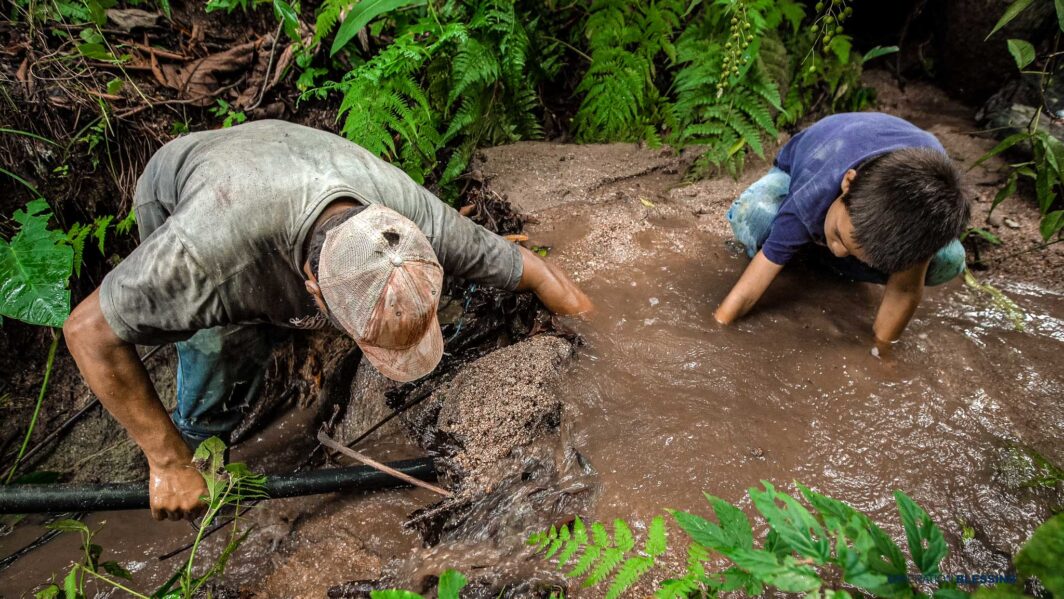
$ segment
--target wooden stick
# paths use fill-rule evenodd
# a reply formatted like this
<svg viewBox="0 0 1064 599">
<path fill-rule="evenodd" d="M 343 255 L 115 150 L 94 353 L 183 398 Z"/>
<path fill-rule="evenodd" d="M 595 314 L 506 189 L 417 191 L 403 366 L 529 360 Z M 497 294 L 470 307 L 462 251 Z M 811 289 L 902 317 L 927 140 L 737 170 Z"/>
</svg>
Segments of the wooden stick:
<svg viewBox="0 0 1064 599">
<path fill-rule="evenodd" d="M 391 468 L 337 442 L 332 439 L 322 431 L 318 433 L 317 438 L 322 445 L 356 460 L 364 464 L 410 484 L 423 488 L 446 497 L 453 496 L 449 491 L 410 476 Z"/>
</svg>

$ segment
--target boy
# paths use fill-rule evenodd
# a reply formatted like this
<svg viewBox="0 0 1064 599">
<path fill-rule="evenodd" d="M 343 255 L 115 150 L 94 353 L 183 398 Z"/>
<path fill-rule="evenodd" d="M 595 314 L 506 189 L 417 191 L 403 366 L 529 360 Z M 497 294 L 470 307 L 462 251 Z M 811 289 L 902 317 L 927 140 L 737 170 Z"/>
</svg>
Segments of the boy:
<svg viewBox="0 0 1064 599">
<path fill-rule="evenodd" d="M 779 153 L 771 171 L 744 192 L 726 214 L 737 237 L 753 260 L 713 315 L 720 324 L 729 324 L 749 311 L 781 270 L 805 246 L 815 243 L 814 256 L 839 275 L 858 281 L 885 284 L 885 291 L 874 324 L 874 354 L 886 358 L 892 343 L 900 337 L 921 300 L 924 286 L 943 284 L 964 271 L 965 252 L 957 237 L 968 225 L 969 207 L 961 187 L 961 175 L 935 137 L 902 119 L 881 113 L 847 113 L 826 117 L 792 138 Z"/>
</svg>

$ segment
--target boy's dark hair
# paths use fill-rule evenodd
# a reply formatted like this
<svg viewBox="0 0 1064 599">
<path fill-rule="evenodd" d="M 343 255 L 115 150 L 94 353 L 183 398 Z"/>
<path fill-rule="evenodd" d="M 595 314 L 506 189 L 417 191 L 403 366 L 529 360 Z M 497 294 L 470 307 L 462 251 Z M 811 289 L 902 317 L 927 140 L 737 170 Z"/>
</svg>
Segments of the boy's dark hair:
<svg viewBox="0 0 1064 599">
<path fill-rule="evenodd" d="M 310 268 L 315 277 L 318 277 L 318 268 L 320 260 L 320 254 L 326 238 L 326 233 L 364 210 L 367 206 L 359 205 L 337 214 L 330 217 L 321 223 L 312 233 L 307 252 L 307 258 L 309 262 Z"/>
<path fill-rule="evenodd" d="M 960 173 L 950 158 L 941 152 L 927 148 L 914 148 L 890 152 L 862 164 L 843 201 L 847 207 L 853 224 L 855 240 L 866 253 L 869 265 L 887 273 L 902 271 L 930 257 L 965 230 L 970 216 L 970 208 L 962 186 Z"/>
</svg>

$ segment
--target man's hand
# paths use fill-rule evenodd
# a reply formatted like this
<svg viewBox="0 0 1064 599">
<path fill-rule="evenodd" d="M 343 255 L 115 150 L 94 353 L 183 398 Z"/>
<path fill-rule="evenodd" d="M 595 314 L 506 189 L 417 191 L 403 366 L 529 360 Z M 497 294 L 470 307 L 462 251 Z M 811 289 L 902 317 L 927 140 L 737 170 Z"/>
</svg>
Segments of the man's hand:
<svg viewBox="0 0 1064 599">
<path fill-rule="evenodd" d="M 595 308 L 590 300 L 568 277 L 560 268 L 544 260 L 524 247 L 519 248 L 523 261 L 523 274 L 517 290 L 532 290 L 552 313 L 560 315 L 587 315 Z"/>
<path fill-rule="evenodd" d="M 207 507 L 200 498 L 207 495 L 208 491 L 203 477 L 189 460 L 183 464 L 177 464 L 166 467 L 151 465 L 149 483 L 150 505 L 153 518 L 157 520 L 179 520 L 183 518 L 192 518 L 201 514 Z"/>
</svg>

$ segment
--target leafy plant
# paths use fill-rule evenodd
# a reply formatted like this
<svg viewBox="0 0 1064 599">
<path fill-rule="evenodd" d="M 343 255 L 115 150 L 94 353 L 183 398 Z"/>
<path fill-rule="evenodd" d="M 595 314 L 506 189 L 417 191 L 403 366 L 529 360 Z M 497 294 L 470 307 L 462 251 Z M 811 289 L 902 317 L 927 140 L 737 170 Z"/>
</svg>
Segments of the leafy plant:
<svg viewBox="0 0 1064 599">
<path fill-rule="evenodd" d="M 1016 193 L 1019 177 L 1029 178 L 1034 184 L 1036 200 L 1041 215 L 1040 232 L 1044 242 L 1049 244 L 1055 237 L 1059 241 L 1064 239 L 1064 209 L 1057 208 L 1059 195 L 1064 189 L 1064 144 L 1040 126 L 1046 106 L 1039 105 L 1024 129 L 1007 137 L 979 159 L 972 168 L 1005 151 L 1021 146 L 1030 149 L 1031 160 L 1010 164 L 1005 184 L 994 197 L 991 207 L 991 214 L 1002 201 Z M 1035 48 L 1029 41 L 1018 39 L 1008 39 L 1005 45 L 1022 74 L 1038 58 Z M 1040 98 L 1045 98 L 1052 81 L 1058 53 L 1054 52 L 1042 57 L 1041 69 L 1032 73 L 1039 75 Z M 1015 0 L 1007 9 L 986 38 L 990 38 L 1024 11 L 1034 4 L 1034 0 Z M 1059 44 L 1061 35 L 1064 31 L 1064 2 L 1054 1 L 1059 26 L 1055 34 L 1054 48 Z"/>
<path fill-rule="evenodd" d="M 571 526 L 553 527 L 547 531 L 531 535 L 527 542 L 534 547 L 534 551 L 543 553 L 545 559 L 555 559 L 559 570 L 574 561 L 572 568 L 565 575 L 569 577 L 583 577 L 583 587 L 590 587 L 600 584 L 613 577 L 605 597 L 611 599 L 618 597 L 654 567 L 656 558 L 662 555 L 666 549 L 665 519 L 659 516 L 652 520 L 641 552 L 634 553 L 636 544 L 630 528 L 625 521 L 618 519 L 613 522 L 614 533 L 612 539 L 603 524 L 596 522 L 588 530 L 580 518 L 576 518 Z"/>
<path fill-rule="evenodd" d="M 47 228 L 52 215 L 48 204 L 42 198 L 27 204 L 24 210 L 16 210 L 12 217 L 21 227 L 9 241 L 0 241 L 0 314 L 32 324 L 61 327 L 70 311 L 70 292 L 67 283 L 73 270 L 74 251 L 63 232 Z"/>
<path fill-rule="evenodd" d="M 234 514 L 240 515 L 240 506 L 243 502 L 266 498 L 265 477 L 255 473 L 242 463 L 224 464 L 225 445 L 218 438 L 213 437 L 201 443 L 194 454 L 194 462 L 206 482 L 208 493 L 202 498 L 208 507 L 199 522 L 197 533 L 187 559 L 166 582 L 149 596 L 138 592 L 117 579 L 133 582 L 131 575 L 116 562 L 99 562 L 102 549 L 91 541 L 95 533 L 79 522 L 66 520 L 53 524 L 54 529 L 64 532 L 80 532 L 83 537 L 84 556 L 81 562 L 74 565 L 62 582 L 62 588 L 54 582 L 46 586 L 35 595 L 40 599 L 52 599 L 62 592 L 65 599 L 80 599 L 86 597 L 84 586 L 87 576 L 140 599 L 190 599 L 201 594 L 209 582 L 222 574 L 229 560 L 245 539 L 250 529 L 241 531 L 238 518 L 234 516 L 229 540 L 219 556 L 198 573 L 196 567 L 197 555 L 204 536 L 222 511 L 231 506 Z"/>
<path fill-rule="evenodd" d="M 670 512 L 678 525 L 690 538 L 685 576 L 662 581 L 655 595 L 658 599 L 709 596 L 739 592 L 753 596 L 772 588 L 785 593 L 805 593 L 807 597 L 842 597 L 861 596 L 853 591 L 879 597 L 926 597 L 912 584 L 907 560 L 900 547 L 867 516 L 846 504 L 798 484 L 803 504 L 797 497 L 777 490 L 765 481 L 762 487 L 748 490 L 754 507 L 770 528 L 758 544 L 751 523 L 742 510 L 717 497 L 706 495 L 716 521 L 684 511 Z M 598 564 L 597 576 L 585 577 L 585 585 L 602 583 L 634 546 L 627 524 L 617 520 L 612 543 L 599 523 L 592 527 L 590 536 L 578 518 L 571 526 L 533 534 L 527 541 L 561 568 L 583 551 L 577 566 L 565 573 L 570 577 L 582 577 L 592 565 Z M 969 596 L 939 570 L 948 548 L 942 533 L 926 512 L 900 490 L 894 494 L 912 563 L 922 582 L 937 581 L 936 599 L 959 598 Z M 627 559 L 611 585 L 608 596 L 616 597 L 640 575 L 644 575 L 655 566 L 653 558 L 666 552 L 664 522 L 660 517 L 652 522 L 643 554 Z M 1031 575 L 1055 582 L 1046 556 L 1057 556 L 1064 539 L 1064 531 L 1052 529 L 1064 522 L 1059 516 L 1042 527 L 1031 540 L 1032 552 L 1021 551 L 1020 556 L 1029 556 Z M 706 566 L 722 557 L 731 564 L 722 570 L 713 572 Z M 630 562 L 629 577 L 622 578 Z"/>
<path fill-rule="evenodd" d="M 240 124 L 246 121 L 247 117 L 243 111 L 234 110 L 232 106 L 226 101 L 222 99 L 217 99 L 217 103 L 215 107 L 211 108 L 210 112 L 215 116 L 222 119 L 222 128 L 228 128 L 235 124 Z"/>
</svg>

